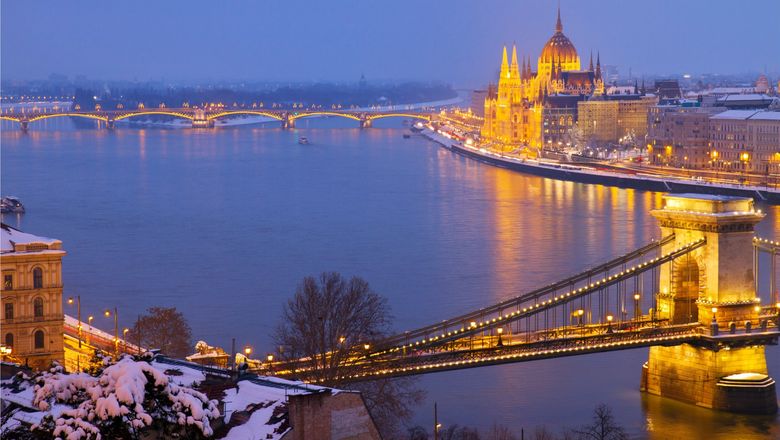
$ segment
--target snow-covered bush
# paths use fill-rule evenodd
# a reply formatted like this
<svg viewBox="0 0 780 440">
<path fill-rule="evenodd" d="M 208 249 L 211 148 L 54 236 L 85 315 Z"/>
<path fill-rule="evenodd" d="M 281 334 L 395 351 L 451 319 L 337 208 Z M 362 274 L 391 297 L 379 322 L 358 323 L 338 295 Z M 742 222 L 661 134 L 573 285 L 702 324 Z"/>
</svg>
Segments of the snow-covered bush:
<svg viewBox="0 0 780 440">
<path fill-rule="evenodd" d="M 35 383 L 33 404 L 42 411 L 51 411 L 39 424 L 33 426 L 33 432 L 48 433 L 53 437 L 70 440 L 129 439 L 138 438 L 147 432 L 156 432 L 167 438 L 174 437 L 193 439 L 209 437 L 213 432 L 210 421 L 219 417 L 215 401 L 211 401 L 201 392 L 172 383 L 164 373 L 155 368 L 148 362 L 127 356 L 117 362 L 106 366 L 96 377 L 86 373 L 66 374 L 61 367 L 56 366 L 34 378 Z M 64 406 L 62 411 L 52 411 L 56 407 L 60 409 Z"/>
</svg>

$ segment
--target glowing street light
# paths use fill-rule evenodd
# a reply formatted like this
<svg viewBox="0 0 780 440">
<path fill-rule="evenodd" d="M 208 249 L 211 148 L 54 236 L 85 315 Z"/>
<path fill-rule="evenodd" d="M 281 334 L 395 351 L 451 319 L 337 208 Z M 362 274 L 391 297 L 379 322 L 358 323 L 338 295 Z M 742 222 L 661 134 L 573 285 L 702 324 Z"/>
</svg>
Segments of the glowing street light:
<svg viewBox="0 0 780 440">
<path fill-rule="evenodd" d="M 115 355 L 118 359 L 119 349 L 118 326 L 118 316 L 117 309 L 115 306 L 113 310 L 114 324 L 114 330 L 115 330 L 114 334 L 115 338 L 114 337 L 115 349 Z M 107 309 L 103 312 L 105 317 L 110 318 L 112 314 L 111 309 Z"/>
<path fill-rule="evenodd" d="M 252 351 L 252 348 L 250 346 L 246 346 L 244 349 L 244 353 L 246 357 L 250 357 L 248 356 L 251 355 Z"/>
</svg>

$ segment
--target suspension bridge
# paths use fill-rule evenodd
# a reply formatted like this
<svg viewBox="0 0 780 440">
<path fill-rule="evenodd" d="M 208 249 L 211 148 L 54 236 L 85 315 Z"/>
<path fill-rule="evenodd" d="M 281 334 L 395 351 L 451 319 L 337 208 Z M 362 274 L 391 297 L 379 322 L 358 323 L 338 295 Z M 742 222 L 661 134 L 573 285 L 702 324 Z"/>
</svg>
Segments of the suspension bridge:
<svg viewBox="0 0 780 440">
<path fill-rule="evenodd" d="M 341 341 L 328 351 L 297 358 L 258 363 L 257 372 L 290 377 L 308 377 L 311 381 L 328 380 L 342 383 L 413 375 L 645 347 L 650 347 L 649 361 L 642 366 L 642 390 L 711 408 L 754 413 L 773 413 L 778 410 L 774 380 L 768 376 L 764 349 L 768 345 L 776 345 L 780 334 L 780 302 L 776 288 L 776 255 L 780 250 L 780 243 L 754 236 L 754 227 L 764 216 L 748 198 L 695 195 L 665 195 L 663 208 L 651 212 L 660 224 L 661 239 L 575 275 L 508 300 L 377 341 Z M 763 270 L 761 254 L 769 254 L 769 292 L 765 292 L 763 303 L 757 288 Z M 337 361 L 337 376 L 320 379 L 313 371 Z"/>
</svg>

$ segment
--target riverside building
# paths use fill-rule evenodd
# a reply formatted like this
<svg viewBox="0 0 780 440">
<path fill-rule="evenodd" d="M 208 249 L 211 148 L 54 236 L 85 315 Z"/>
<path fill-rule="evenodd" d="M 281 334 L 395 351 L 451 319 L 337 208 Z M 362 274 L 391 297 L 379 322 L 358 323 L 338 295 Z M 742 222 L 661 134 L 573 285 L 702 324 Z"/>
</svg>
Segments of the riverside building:
<svg viewBox="0 0 780 440">
<path fill-rule="evenodd" d="M 62 242 L 56 239 L 41 237 L 25 233 L 2 223 L 0 231 L 2 283 L 2 305 L 3 309 L 0 322 L 4 355 L 36 369 L 46 368 L 54 361 L 62 362 L 64 357 L 63 341 L 64 319 L 62 297 L 63 288 L 62 277 L 62 258 L 66 253 L 62 248 Z"/>
</svg>

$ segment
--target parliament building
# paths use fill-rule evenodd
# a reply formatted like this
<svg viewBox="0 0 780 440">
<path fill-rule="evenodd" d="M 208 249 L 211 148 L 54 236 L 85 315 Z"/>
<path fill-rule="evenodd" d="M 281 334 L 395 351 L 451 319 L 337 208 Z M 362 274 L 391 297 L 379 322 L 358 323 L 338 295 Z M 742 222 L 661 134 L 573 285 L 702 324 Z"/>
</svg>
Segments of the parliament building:
<svg viewBox="0 0 780 440">
<path fill-rule="evenodd" d="M 617 97 L 606 96 L 600 56 L 594 61 L 592 53 L 589 58 L 587 68 L 583 70 L 581 59 L 573 43 L 564 32 L 559 8 L 555 32 L 545 45 L 538 59 L 534 71 L 530 57 L 518 60 L 516 47 L 512 46 L 511 63 L 504 46 L 499 78 L 497 86 L 490 87 L 484 103 L 484 123 L 480 134 L 484 140 L 526 147 L 532 153 L 543 147 L 560 148 L 570 142 L 569 132 L 578 122 L 578 106 L 587 101 L 610 101 Z M 621 95 L 621 100 L 634 98 L 642 100 L 636 87 L 633 94 Z"/>
</svg>

